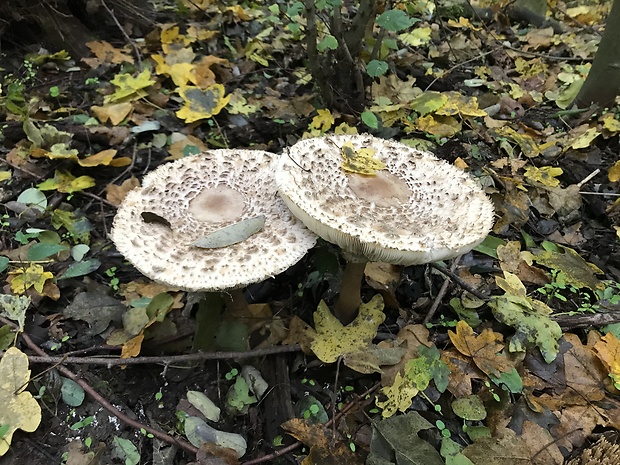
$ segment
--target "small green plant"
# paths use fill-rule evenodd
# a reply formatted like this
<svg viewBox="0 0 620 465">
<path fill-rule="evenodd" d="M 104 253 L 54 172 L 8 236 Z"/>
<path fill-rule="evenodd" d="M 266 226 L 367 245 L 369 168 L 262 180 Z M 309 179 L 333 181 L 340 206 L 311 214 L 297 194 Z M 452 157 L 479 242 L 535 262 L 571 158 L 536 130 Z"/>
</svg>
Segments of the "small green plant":
<svg viewBox="0 0 620 465">
<path fill-rule="evenodd" d="M 74 431 L 85 427 L 89 425 L 94 421 L 94 417 L 92 416 L 88 416 L 82 420 L 71 425 L 70 429 Z"/>
<path fill-rule="evenodd" d="M 89 86 L 98 84 L 99 82 L 99 78 L 97 77 L 90 77 L 85 80 L 85 85 Z"/>
<path fill-rule="evenodd" d="M 147 432 L 144 428 L 140 428 L 140 432 L 146 437 L 150 439 L 154 438 L 153 434 Z"/>
<path fill-rule="evenodd" d="M 229 372 L 225 374 L 225 379 L 229 381 L 233 380 L 239 373 L 238 369 L 234 368 L 229 371 Z"/>
<path fill-rule="evenodd" d="M 85 445 L 87 449 L 91 449 L 90 448 L 92 444 L 92 438 L 90 436 L 85 439 Z"/>
<path fill-rule="evenodd" d="M 59 97 L 60 93 L 60 90 L 58 86 L 52 86 L 51 88 L 50 86 L 49 92 L 50 96 L 55 98 Z"/>
<path fill-rule="evenodd" d="M 65 335 L 60 341 L 52 345 L 50 348 L 53 351 L 60 349 L 63 343 L 70 339 L 70 337 L 69 335 Z"/>
<path fill-rule="evenodd" d="M 113 290 L 118 291 L 120 282 L 118 278 L 116 276 L 117 267 L 111 267 L 106 270 L 105 273 L 110 279 L 109 285 Z"/>
</svg>

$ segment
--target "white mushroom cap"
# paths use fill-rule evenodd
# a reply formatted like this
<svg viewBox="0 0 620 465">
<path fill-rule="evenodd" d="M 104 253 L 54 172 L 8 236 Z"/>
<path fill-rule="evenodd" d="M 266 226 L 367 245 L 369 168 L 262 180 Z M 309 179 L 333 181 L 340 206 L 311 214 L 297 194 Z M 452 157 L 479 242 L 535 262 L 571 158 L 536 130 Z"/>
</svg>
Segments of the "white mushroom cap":
<svg viewBox="0 0 620 465">
<path fill-rule="evenodd" d="M 156 281 L 181 289 L 192 291 L 212 291 L 239 288 L 266 279 L 284 271 L 301 259 L 317 238 L 288 209 L 278 195 L 274 179 L 274 154 L 256 150 L 213 150 L 163 165 L 145 176 L 142 187 L 130 191 L 119 208 L 114 221 L 111 237 L 119 251 L 143 274 Z M 191 245 L 197 240 L 222 228 L 261 215 L 265 217 L 263 229 L 240 242 L 220 248 L 206 249 Z"/>
<path fill-rule="evenodd" d="M 380 139 L 369 135 L 342 135 L 301 140 L 281 155 L 276 171 L 276 182 L 281 195 L 293 213 L 305 223 L 307 227 L 326 240 L 338 245 L 356 261 L 372 261 L 406 265 L 421 264 L 455 257 L 470 250 L 484 240 L 492 228 L 494 211 L 491 201 L 468 174 L 427 152 L 423 152 L 397 142 Z M 367 148 L 374 149 L 374 156 L 385 164 L 386 168 L 376 172 L 376 176 L 366 176 L 342 170 L 343 157 L 340 148 L 347 142 L 352 143 L 355 151 Z"/>
</svg>

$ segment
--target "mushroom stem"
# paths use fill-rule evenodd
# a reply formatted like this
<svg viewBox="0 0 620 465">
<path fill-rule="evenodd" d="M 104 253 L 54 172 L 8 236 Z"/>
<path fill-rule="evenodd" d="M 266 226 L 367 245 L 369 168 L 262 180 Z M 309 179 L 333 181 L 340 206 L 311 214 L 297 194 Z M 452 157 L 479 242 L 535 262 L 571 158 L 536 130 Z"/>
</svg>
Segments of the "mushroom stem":
<svg viewBox="0 0 620 465">
<path fill-rule="evenodd" d="M 361 303 L 361 286 L 367 261 L 354 261 L 348 260 L 343 274 L 340 292 L 337 302 L 334 308 L 334 313 L 343 325 L 347 325 L 355 319 L 359 307 Z"/>
<path fill-rule="evenodd" d="M 247 311 L 248 303 L 245 297 L 243 292 L 243 288 L 239 288 L 237 289 L 229 290 L 222 292 L 226 307 L 227 311 L 232 315 L 247 316 Z"/>
</svg>

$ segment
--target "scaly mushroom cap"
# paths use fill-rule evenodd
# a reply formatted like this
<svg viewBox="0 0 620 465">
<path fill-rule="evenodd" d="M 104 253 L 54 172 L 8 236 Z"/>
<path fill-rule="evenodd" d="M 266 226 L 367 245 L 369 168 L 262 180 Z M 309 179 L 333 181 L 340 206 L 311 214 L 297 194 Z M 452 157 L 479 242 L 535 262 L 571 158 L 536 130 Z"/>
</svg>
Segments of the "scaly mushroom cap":
<svg viewBox="0 0 620 465">
<path fill-rule="evenodd" d="M 455 257 L 470 250 L 484 240 L 493 225 L 494 210 L 491 202 L 472 178 L 461 170 L 427 152 L 423 152 L 397 142 L 380 139 L 369 135 L 343 135 L 300 140 L 280 157 L 276 171 L 276 181 L 280 194 L 293 213 L 305 223 L 307 227 L 326 240 L 338 245 L 351 256 L 350 260 L 383 262 L 406 265 L 421 264 Z M 369 148 L 374 150 L 374 157 L 384 163 L 387 168 L 377 170 L 375 177 L 347 172 L 343 168 L 342 145 L 351 142 L 355 151 Z"/>
<path fill-rule="evenodd" d="M 292 215 L 278 195 L 273 179 L 275 155 L 257 150 L 213 150 L 165 164 L 145 176 L 142 187 L 130 191 L 119 208 L 114 221 L 111 237 L 119 251 L 143 274 L 156 281 L 181 289 L 192 291 L 210 291 L 239 288 L 266 279 L 284 271 L 301 259 L 316 242 L 316 236 Z M 235 244 L 213 249 L 199 248 L 192 243 L 222 228 L 264 214 L 265 222 L 262 230 Z"/>
</svg>

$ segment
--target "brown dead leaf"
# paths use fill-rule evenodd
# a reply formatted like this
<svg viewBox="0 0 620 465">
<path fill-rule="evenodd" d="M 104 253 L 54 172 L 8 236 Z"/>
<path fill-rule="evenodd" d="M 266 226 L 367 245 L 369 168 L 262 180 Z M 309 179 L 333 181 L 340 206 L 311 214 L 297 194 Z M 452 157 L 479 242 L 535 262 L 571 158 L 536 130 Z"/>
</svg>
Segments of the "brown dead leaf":
<svg viewBox="0 0 620 465">
<path fill-rule="evenodd" d="M 486 377 L 483 372 L 476 367 L 471 358 L 465 356 L 453 349 L 448 349 L 441 352 L 441 359 L 448 367 L 450 371 L 448 389 L 456 398 L 464 397 L 472 394 L 472 379 L 482 379 Z"/>
<path fill-rule="evenodd" d="M 521 245 L 519 241 L 511 241 L 497 247 L 497 253 L 501 269 L 517 275 L 521 281 L 541 286 L 548 283 L 549 279 L 546 272 L 539 268 L 531 266 L 526 262 L 521 251 Z"/>
<path fill-rule="evenodd" d="M 132 177 L 122 182 L 124 183 L 120 185 L 110 184 L 106 187 L 106 199 L 115 205 L 120 205 L 128 192 L 134 188 L 139 187 L 140 183 L 138 179 L 134 177 Z"/>
<path fill-rule="evenodd" d="M 510 371 L 513 367 L 507 357 L 499 353 L 504 349 L 503 335 L 495 332 L 490 329 L 484 329 L 480 335 L 476 335 L 471 327 L 465 321 L 458 321 L 456 328 L 456 332 L 448 331 L 449 336 L 456 349 L 464 355 L 472 358 L 477 367 L 487 374 L 499 377 L 502 372 Z"/>
<path fill-rule="evenodd" d="M 83 61 L 88 64 L 92 68 L 96 68 L 103 64 L 120 64 L 124 62 L 130 63 L 134 63 L 134 58 L 124 50 L 116 48 L 106 41 L 92 41 L 85 44 L 92 51 L 96 58 L 83 58 Z"/>
<path fill-rule="evenodd" d="M 498 213 L 502 215 L 495 225 L 493 231 L 498 234 L 502 234 L 512 225 L 517 228 L 521 228 L 529 220 L 530 200 L 524 191 L 520 189 L 520 185 L 517 181 L 510 178 L 502 178 L 506 191 L 502 202 L 498 209 Z"/>
<path fill-rule="evenodd" d="M 613 388 L 613 393 L 617 395 L 620 388 L 620 342 L 611 331 L 609 332 L 596 343 L 593 348 L 595 353 L 607 370 L 614 385 Z"/>
<path fill-rule="evenodd" d="M 286 432 L 310 447 L 310 452 L 304 461 L 304 465 L 343 465 L 341 464 L 354 465 L 361 464 L 364 462 L 358 457 L 340 440 L 334 441 L 330 430 L 319 424 L 310 424 L 300 419 L 292 419 L 280 425 Z"/>
<path fill-rule="evenodd" d="M 106 127 L 108 126 L 93 126 L 88 128 L 89 132 L 93 134 L 102 134 L 108 137 L 109 142 L 111 146 L 119 145 L 123 142 L 129 137 L 131 133 L 129 128 L 124 126 Z"/>
<path fill-rule="evenodd" d="M 121 358 L 130 358 L 135 357 L 139 355 L 144 337 L 144 333 L 140 332 L 139 334 L 130 339 L 122 345 Z"/>
<path fill-rule="evenodd" d="M 371 262 L 366 265 L 364 273 L 366 278 L 366 280 L 370 287 L 382 293 L 386 306 L 398 308 L 398 303 L 396 299 L 395 292 L 401 277 L 401 267 L 399 266 L 385 263 Z"/>
<path fill-rule="evenodd" d="M 521 435 L 517 435 L 514 431 L 508 428 L 501 427 L 496 430 L 492 438 L 482 437 L 476 440 L 474 444 L 467 446 L 462 453 L 477 465 L 496 465 L 503 464 L 518 465 L 522 464 L 545 465 L 561 465 L 564 461 L 562 454 L 547 430 L 532 422 L 526 421 L 523 426 Z"/>
<path fill-rule="evenodd" d="M 406 351 L 399 363 L 392 366 L 383 368 L 382 378 L 381 381 L 383 386 L 391 386 L 394 382 L 397 373 L 401 371 L 408 361 L 418 356 L 418 348 L 421 344 L 427 347 L 431 347 L 434 345 L 429 340 L 429 332 L 427 328 L 419 323 L 415 325 L 407 325 L 400 330 L 396 338 L 395 344 L 401 347 L 405 347 Z M 379 344 L 379 347 L 385 347 L 385 341 Z"/>
<path fill-rule="evenodd" d="M 117 126 L 127 118 L 133 108 L 132 102 L 122 102 L 124 103 L 107 104 L 109 105 L 100 106 L 92 105 L 91 110 L 97 119 L 102 123 L 110 121 L 112 125 Z"/>
<path fill-rule="evenodd" d="M 287 337 L 283 341 L 282 343 L 288 345 L 299 344 L 303 352 L 307 354 L 312 354 L 311 345 L 313 339 L 312 335 L 313 328 L 297 316 L 293 316 L 289 324 L 289 328 Z"/>
<path fill-rule="evenodd" d="M 566 333 L 563 338 L 573 346 L 564 354 L 565 373 L 566 379 L 566 390 L 562 393 L 562 397 L 565 403 L 571 403 L 577 405 L 583 405 L 587 403 L 602 400 L 605 396 L 605 389 L 604 382 L 607 377 L 607 373 L 593 349 L 595 345 L 592 336 L 587 345 L 583 345 L 576 334 Z"/>
</svg>

